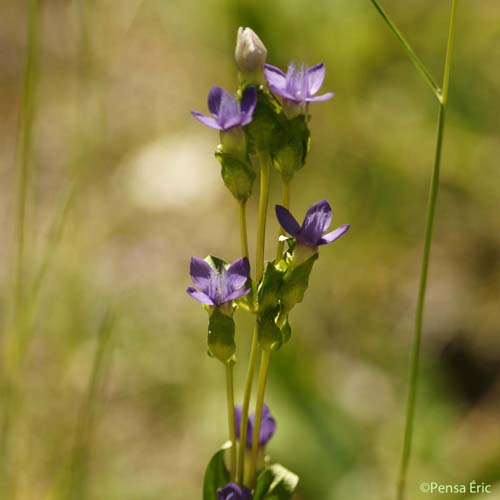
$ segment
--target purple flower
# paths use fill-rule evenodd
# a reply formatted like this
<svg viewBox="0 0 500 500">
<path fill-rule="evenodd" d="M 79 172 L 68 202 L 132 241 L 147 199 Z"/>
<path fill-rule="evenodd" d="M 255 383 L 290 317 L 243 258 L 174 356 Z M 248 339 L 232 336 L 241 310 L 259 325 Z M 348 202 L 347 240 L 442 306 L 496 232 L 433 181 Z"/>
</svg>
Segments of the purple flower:
<svg viewBox="0 0 500 500">
<path fill-rule="evenodd" d="M 324 80 L 326 71 L 323 62 L 308 68 L 303 63 L 299 68 L 292 62 L 289 66 L 286 74 L 278 68 L 268 64 L 265 65 L 265 75 L 270 88 L 273 93 L 282 97 L 285 101 L 297 107 L 296 114 L 304 113 L 307 103 L 312 102 L 328 100 L 335 95 L 330 92 L 318 96 L 314 96 L 319 90 Z"/>
<path fill-rule="evenodd" d="M 253 115 L 257 100 L 257 95 L 255 87 L 247 87 L 243 93 L 240 104 L 235 97 L 219 86 L 213 86 L 210 91 L 208 98 L 208 107 L 212 115 L 211 117 L 203 115 L 197 112 L 192 112 L 193 116 L 202 123 L 217 130 L 226 131 L 234 127 L 247 125 L 252 121 Z"/>
<path fill-rule="evenodd" d="M 331 232 L 324 234 L 330 226 L 332 219 L 332 210 L 330 205 L 327 200 L 322 200 L 313 205 L 308 210 L 301 226 L 290 212 L 284 207 L 280 205 L 276 205 L 276 215 L 281 225 L 291 236 L 295 238 L 298 245 L 304 245 L 316 251 L 317 247 L 323 245 L 331 243 L 347 232 L 351 226 L 347 224 L 343 225 Z"/>
<path fill-rule="evenodd" d="M 240 486 L 234 483 L 229 483 L 225 487 L 217 489 L 217 500 L 251 500 L 252 496 L 250 490 L 244 486 Z"/>
<path fill-rule="evenodd" d="M 192 281 L 197 288 L 191 286 L 187 288 L 187 293 L 195 299 L 203 304 L 217 307 L 250 293 L 250 288 L 243 288 L 250 274 L 250 267 L 248 259 L 245 257 L 237 260 L 228 266 L 221 266 L 220 270 L 214 269 L 207 261 L 192 256 L 190 264 L 190 273 Z"/>
<path fill-rule="evenodd" d="M 274 435 L 276 428 L 276 422 L 270 411 L 268 406 L 264 404 L 262 411 L 262 417 L 259 438 L 259 447 L 264 447 Z M 248 417 L 247 436 L 247 448 L 252 448 L 253 435 L 255 423 L 255 413 L 254 413 Z M 240 406 L 235 406 L 235 426 L 237 440 L 240 437 L 242 410 Z"/>
</svg>

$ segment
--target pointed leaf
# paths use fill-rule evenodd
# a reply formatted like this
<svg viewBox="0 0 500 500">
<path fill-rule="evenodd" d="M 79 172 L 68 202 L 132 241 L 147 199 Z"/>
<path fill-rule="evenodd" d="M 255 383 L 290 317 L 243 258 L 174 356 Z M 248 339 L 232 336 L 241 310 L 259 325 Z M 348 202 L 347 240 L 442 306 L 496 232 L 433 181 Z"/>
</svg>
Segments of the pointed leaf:
<svg viewBox="0 0 500 500">
<path fill-rule="evenodd" d="M 225 486 L 230 481 L 230 475 L 224 460 L 225 453 L 232 445 L 228 442 L 212 457 L 206 469 L 204 478 L 203 495 L 203 500 L 217 500 L 217 489 Z"/>
<path fill-rule="evenodd" d="M 287 500 L 291 499 L 297 487 L 299 480 L 298 476 L 279 464 L 273 464 L 258 476 L 253 496 L 253 500 Z"/>
<path fill-rule="evenodd" d="M 208 331 L 208 343 L 209 349 L 212 355 L 224 363 L 230 361 L 234 355 L 236 348 L 234 337 L 235 337 L 235 324 L 233 318 L 226 315 L 218 308 L 216 308 L 210 317 Z"/>
<path fill-rule="evenodd" d="M 259 342 L 262 347 L 266 346 L 274 350 L 278 350 L 283 343 L 281 329 L 276 325 L 275 320 L 279 310 L 278 306 L 276 309 L 267 311 L 265 314 L 259 314 L 258 322 L 259 326 L 258 331 L 258 336 Z"/>
<path fill-rule="evenodd" d="M 272 262 L 267 262 L 260 285 L 259 286 L 257 295 L 258 299 L 259 311 L 264 312 L 271 309 L 275 309 L 278 304 L 279 296 L 279 289 L 280 289 L 283 277 L 283 271 L 275 267 Z"/>
<path fill-rule="evenodd" d="M 284 309 L 287 312 L 291 310 L 296 304 L 301 302 L 308 287 L 309 277 L 314 263 L 318 257 L 317 253 L 297 267 L 291 269 L 285 274 L 281 291 L 281 298 Z"/>
<path fill-rule="evenodd" d="M 214 154 L 221 165 L 221 175 L 227 188 L 238 201 L 245 202 L 251 195 L 255 178 L 255 173 L 249 163 L 241 160 L 222 151 L 219 150 Z"/>
</svg>

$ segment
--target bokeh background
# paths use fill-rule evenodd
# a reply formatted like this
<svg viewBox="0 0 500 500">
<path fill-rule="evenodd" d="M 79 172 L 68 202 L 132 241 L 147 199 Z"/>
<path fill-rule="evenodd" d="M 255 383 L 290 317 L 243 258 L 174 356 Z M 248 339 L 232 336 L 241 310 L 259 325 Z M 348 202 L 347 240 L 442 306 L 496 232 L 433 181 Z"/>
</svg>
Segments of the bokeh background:
<svg viewBox="0 0 500 500">
<path fill-rule="evenodd" d="M 40 43 L 27 200 L 21 319 L 12 326 L 19 158 L 18 135 L 27 44 L 28 2 L 6 1 L 0 3 L 0 266 L 2 339 L 19 330 L 27 341 L 14 371 L 17 395 L 8 427 L 10 494 L 1 499 L 182 500 L 200 498 L 203 470 L 211 455 L 226 438 L 224 385 L 221 365 L 206 355 L 206 314 L 186 295 L 189 256 L 212 253 L 231 261 L 239 256 L 238 217 L 235 202 L 224 188 L 213 153 L 218 135 L 191 119 L 190 110 L 206 111 L 206 96 L 212 83 L 236 90 L 237 80 L 233 54 L 237 26 L 251 26 L 267 45 L 270 62 L 283 68 L 290 60 L 327 63 L 325 89 L 337 92 L 334 100 L 312 106 L 312 147 L 308 162 L 292 186 L 292 208 L 300 218 L 308 206 L 323 197 L 332 201 L 337 225 L 351 223 L 349 234 L 320 253 L 305 301 L 294 311 L 291 343 L 273 356 L 267 400 L 278 421 L 278 432 L 269 447 L 271 455 L 302 476 L 297 500 L 359 500 L 392 498 L 400 456 L 409 354 L 418 282 L 427 194 L 435 141 L 438 104 L 368 0 L 119 0 L 42 0 L 39 10 Z M 457 35 L 425 320 L 414 451 L 409 480 L 409 498 L 432 497 L 418 492 L 419 482 L 467 483 L 472 479 L 494 484 L 490 499 L 500 499 L 500 207 L 498 87 L 500 82 L 500 4 L 487 0 L 459 1 Z M 444 58 L 450 1 L 386 0 L 382 3 L 439 82 Z M 252 325 L 242 312 L 237 314 L 239 359 L 246 358 Z M 270 214 L 268 256 L 273 256 L 277 226 Z M 250 202 L 250 229 L 255 227 L 256 198 Z M 245 363 L 239 363 L 237 385 L 240 398 Z M 3 368 L 10 365 L 9 342 L 4 342 Z M 277 176 L 273 176 L 272 203 L 279 200 Z"/>
</svg>

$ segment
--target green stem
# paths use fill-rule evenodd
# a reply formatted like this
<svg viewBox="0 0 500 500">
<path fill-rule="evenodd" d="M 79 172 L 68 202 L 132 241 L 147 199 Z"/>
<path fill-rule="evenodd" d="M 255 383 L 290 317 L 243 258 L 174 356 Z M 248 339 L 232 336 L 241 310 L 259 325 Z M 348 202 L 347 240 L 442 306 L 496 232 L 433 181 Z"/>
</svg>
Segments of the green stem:
<svg viewBox="0 0 500 500">
<path fill-rule="evenodd" d="M 403 500 L 406 496 L 406 481 L 409 462 L 411 454 L 416 398 L 422 330 L 428 272 L 437 197 L 439 188 L 439 181 L 442 147 L 445 125 L 445 119 L 448 94 L 455 29 L 456 10 L 457 0 L 452 0 L 449 30 L 444 73 L 442 98 L 439 109 L 436 146 L 434 165 L 429 194 L 422 261 L 415 321 L 415 325 L 409 372 L 409 384 L 407 400 L 406 419 L 403 449 L 397 491 L 397 500 Z"/>
<path fill-rule="evenodd" d="M 270 160 L 269 155 L 260 151 L 258 155 L 260 167 L 260 191 L 258 217 L 257 242 L 256 255 L 256 283 L 258 284 L 262 276 L 264 268 L 264 260 L 266 228 L 267 212 L 269 196 Z M 247 423 L 255 369 L 257 354 L 259 348 L 258 335 L 258 323 L 257 321 L 253 334 L 248 366 L 243 396 L 242 413 L 240 432 L 240 444 L 238 456 L 237 471 L 237 482 L 243 485 L 245 469 L 245 455 L 247 435 Z"/>
<path fill-rule="evenodd" d="M 290 180 L 282 180 L 282 206 L 288 209 L 290 208 Z M 282 256 L 284 248 L 284 241 L 278 240 L 278 244 L 276 258 L 276 262 L 280 260 Z M 285 234 L 283 229 L 280 227 L 279 233 L 279 237 Z"/>
<path fill-rule="evenodd" d="M 249 258 L 248 241 L 247 225 L 246 216 L 246 201 L 239 201 L 239 211 L 240 233 L 240 239 L 242 256 Z"/>
<path fill-rule="evenodd" d="M 381 7 L 377 0 L 371 0 L 372 3 L 381 16 L 388 27 L 396 37 L 407 54 L 411 62 L 430 87 L 437 98 L 441 101 L 440 89 L 423 63 L 399 30 Z"/>
<path fill-rule="evenodd" d="M 260 193 L 258 219 L 257 245 L 256 254 L 256 283 L 258 283 L 262 276 L 264 268 L 264 263 L 265 243 L 267 214 L 269 195 L 270 162 L 269 155 L 265 153 L 259 153 L 260 173 Z"/>
<path fill-rule="evenodd" d="M 258 326 L 256 325 L 253 334 L 248 366 L 244 390 L 242 408 L 242 414 L 240 428 L 240 444 L 238 454 L 237 482 L 242 485 L 244 481 L 245 455 L 247 436 L 247 425 L 251 395 L 255 370 L 256 359 L 259 346 L 258 339 Z"/>
<path fill-rule="evenodd" d="M 252 441 L 252 446 L 249 473 L 249 480 L 250 486 L 254 486 L 257 467 L 257 463 L 259 450 L 259 440 L 262 417 L 262 413 L 264 401 L 266 384 L 271 352 L 270 347 L 264 347 L 262 350 L 257 390 L 255 420 Z"/>
<path fill-rule="evenodd" d="M 231 482 L 234 480 L 236 472 L 236 439 L 235 426 L 234 381 L 234 362 L 231 361 L 226 363 L 226 378 L 227 400 L 228 419 L 229 437 L 231 443 L 230 456 L 230 465 L 229 469 Z"/>
</svg>

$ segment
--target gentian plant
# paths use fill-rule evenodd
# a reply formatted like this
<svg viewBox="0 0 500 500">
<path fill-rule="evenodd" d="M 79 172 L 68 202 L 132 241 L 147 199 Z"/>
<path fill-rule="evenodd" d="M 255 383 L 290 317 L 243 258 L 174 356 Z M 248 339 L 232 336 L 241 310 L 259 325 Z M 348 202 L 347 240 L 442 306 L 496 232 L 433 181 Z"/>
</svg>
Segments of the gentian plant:
<svg viewBox="0 0 500 500">
<path fill-rule="evenodd" d="M 231 264 L 215 256 L 191 259 L 190 272 L 193 285 L 187 288 L 187 293 L 201 304 L 208 314 L 208 353 L 224 365 L 226 380 L 228 440 L 212 458 L 206 469 L 203 491 L 203 500 L 236 500 L 291 499 L 298 484 L 298 476 L 266 456 L 266 447 L 276 430 L 277 422 L 264 401 L 268 370 L 273 352 L 281 348 L 291 337 L 290 312 L 304 297 L 319 248 L 335 241 L 348 231 L 350 225 L 343 225 L 328 233 L 332 218 L 332 209 L 327 200 L 318 201 L 309 208 L 301 225 L 290 211 L 290 185 L 296 173 L 305 164 L 310 143 L 309 120 L 309 103 L 331 99 L 333 93 L 318 94 L 325 77 L 325 66 L 321 63 L 311 67 L 291 63 L 286 74 L 275 67 L 266 64 L 267 50 L 258 36 L 249 28 L 239 28 L 235 56 L 239 72 L 239 88 L 234 95 L 214 85 L 208 95 L 209 117 L 193 111 L 193 116 L 203 124 L 220 132 L 220 141 L 214 154 L 221 165 L 222 180 L 239 205 L 241 256 Z M 255 316 L 255 322 L 241 407 L 234 404 L 234 365 L 237 361 L 236 330 L 234 311 L 239 308 Z M 276 253 L 274 259 L 266 261 L 264 253 L 269 196 L 269 184 L 272 169 L 279 175 L 282 186 L 282 201 L 275 206 L 279 232 L 276 237 Z M 259 178 L 259 194 L 255 262 L 251 270 L 247 236 L 246 203 L 252 194 L 257 174 Z M 249 412 L 254 376 L 259 359 L 255 411 Z"/>
</svg>

